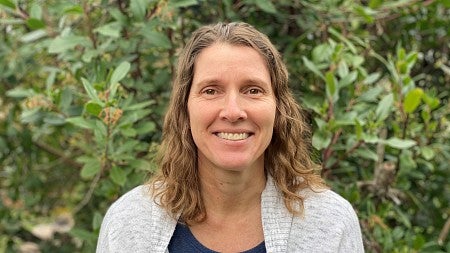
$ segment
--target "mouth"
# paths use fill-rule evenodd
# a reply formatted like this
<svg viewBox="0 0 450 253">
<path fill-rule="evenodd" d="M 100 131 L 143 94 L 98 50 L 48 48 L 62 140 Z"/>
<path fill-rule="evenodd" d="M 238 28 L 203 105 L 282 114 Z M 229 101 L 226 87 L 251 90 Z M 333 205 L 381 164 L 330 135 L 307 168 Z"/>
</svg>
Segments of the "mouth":
<svg viewBox="0 0 450 253">
<path fill-rule="evenodd" d="M 228 140 L 235 141 L 243 140 L 248 138 L 252 135 L 249 133 L 232 133 L 218 132 L 214 134 L 216 135 L 216 136 L 222 139 Z"/>
</svg>

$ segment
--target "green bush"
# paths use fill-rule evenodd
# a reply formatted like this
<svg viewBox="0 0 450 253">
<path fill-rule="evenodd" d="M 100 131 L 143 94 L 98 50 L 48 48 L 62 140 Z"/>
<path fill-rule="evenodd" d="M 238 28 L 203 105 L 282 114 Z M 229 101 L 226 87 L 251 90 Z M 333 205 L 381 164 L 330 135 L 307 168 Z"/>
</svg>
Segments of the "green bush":
<svg viewBox="0 0 450 253">
<path fill-rule="evenodd" d="M 333 189 L 351 201 L 360 217 L 366 252 L 449 252 L 450 246 L 444 227 L 450 216 L 449 162 L 450 158 L 450 127 L 449 118 L 450 62 L 448 58 L 450 26 L 450 4 L 448 0 L 433 1 L 375 0 L 365 1 L 331 0 L 321 1 L 303 0 L 289 1 L 249 0 L 235 1 L 185 0 L 181 1 L 151 0 L 30 1 L 0 0 L 0 186 L 0 252 L 18 252 L 37 248 L 44 252 L 94 252 L 101 219 L 109 205 L 123 193 L 146 180 L 155 169 L 153 160 L 161 135 L 162 120 L 170 92 L 170 84 L 178 52 L 192 31 L 201 25 L 221 21 L 244 21 L 250 23 L 268 35 L 282 53 L 290 71 L 290 84 L 299 101 L 304 107 L 314 131 L 313 142 L 315 159 L 323 164 L 322 173 Z"/>
</svg>

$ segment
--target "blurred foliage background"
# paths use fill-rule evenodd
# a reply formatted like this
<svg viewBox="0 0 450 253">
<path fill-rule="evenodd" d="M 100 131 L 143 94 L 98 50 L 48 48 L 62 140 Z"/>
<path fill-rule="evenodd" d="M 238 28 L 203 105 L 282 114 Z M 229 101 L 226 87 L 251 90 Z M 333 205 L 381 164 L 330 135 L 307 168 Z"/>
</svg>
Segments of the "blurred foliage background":
<svg viewBox="0 0 450 253">
<path fill-rule="evenodd" d="M 0 0 L 0 252 L 93 252 L 103 215 L 114 200 L 133 187 L 144 182 L 155 169 L 153 158 L 160 142 L 162 120 L 170 92 L 171 78 L 178 53 L 191 32 L 201 25 L 223 21 L 246 21 L 267 34 L 282 53 L 290 72 L 290 84 L 299 101 L 304 107 L 314 131 L 313 142 L 315 159 L 322 164 L 322 173 L 332 188 L 352 203 L 360 218 L 366 252 L 450 252 L 450 243 L 448 237 L 450 209 L 449 169 L 450 153 L 449 93 L 450 89 L 450 0 L 322 0 L 218 0 L 89 0 L 69 1 L 47 0 Z"/>
</svg>

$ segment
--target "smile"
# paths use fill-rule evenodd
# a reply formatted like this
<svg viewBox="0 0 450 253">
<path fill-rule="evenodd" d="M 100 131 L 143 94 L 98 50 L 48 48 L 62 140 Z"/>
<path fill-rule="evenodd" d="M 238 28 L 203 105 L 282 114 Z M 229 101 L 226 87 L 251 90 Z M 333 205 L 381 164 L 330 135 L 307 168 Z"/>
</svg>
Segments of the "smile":
<svg viewBox="0 0 450 253">
<path fill-rule="evenodd" d="M 219 136 L 218 137 L 226 140 L 230 140 L 234 141 L 243 140 L 249 137 L 251 135 L 248 133 L 226 133 L 220 132 L 215 134 L 217 135 L 215 136 Z"/>
</svg>

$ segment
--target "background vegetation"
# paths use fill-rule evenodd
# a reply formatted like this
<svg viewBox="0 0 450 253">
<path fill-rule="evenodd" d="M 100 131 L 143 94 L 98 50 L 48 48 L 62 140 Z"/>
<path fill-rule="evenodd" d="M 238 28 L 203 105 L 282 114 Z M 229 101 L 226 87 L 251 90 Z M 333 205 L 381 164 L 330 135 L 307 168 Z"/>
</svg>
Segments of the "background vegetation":
<svg viewBox="0 0 450 253">
<path fill-rule="evenodd" d="M 359 0 L 279 0 L 188 0 L 178 1 L 156 0 L 82 0 L 78 1 L 38 0 L 0 0 L 0 252 L 93 252 L 103 214 L 111 203 L 129 189 L 143 182 L 155 168 L 152 160 L 160 140 L 162 119 L 170 91 L 170 83 L 178 51 L 193 30 L 201 25 L 221 21 L 246 21 L 266 33 L 278 47 L 289 67 L 292 88 L 307 112 L 314 130 L 313 143 L 316 159 L 323 164 L 322 173 L 333 189 L 351 201 L 360 217 L 366 252 L 450 252 L 448 236 L 450 208 L 449 170 L 450 152 L 449 94 L 450 84 L 449 36 L 450 32 L 450 0 Z"/>
</svg>

